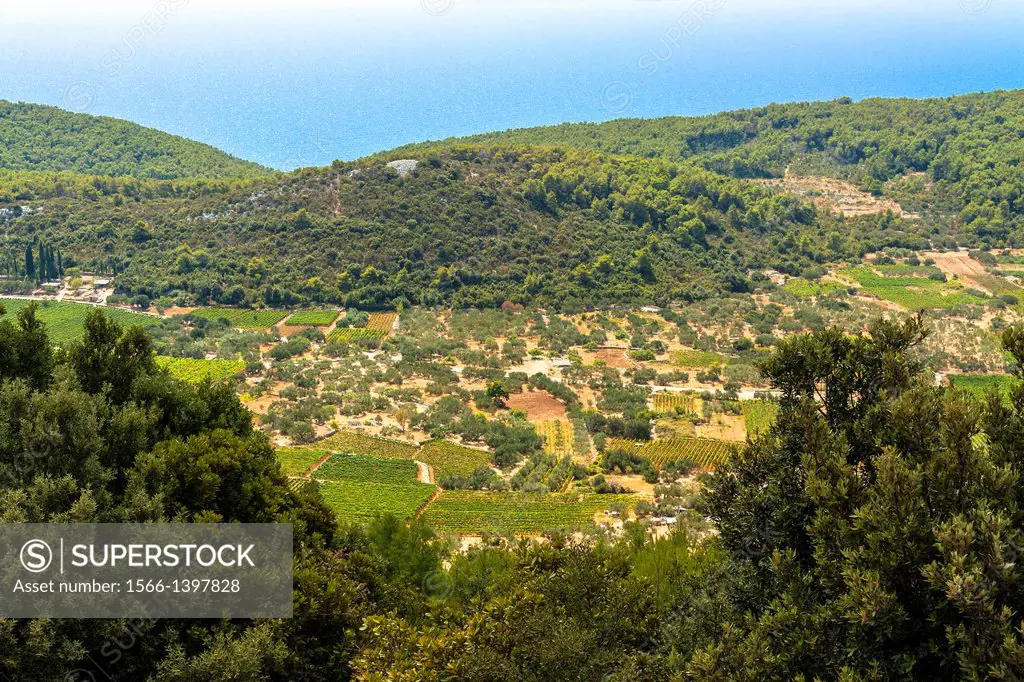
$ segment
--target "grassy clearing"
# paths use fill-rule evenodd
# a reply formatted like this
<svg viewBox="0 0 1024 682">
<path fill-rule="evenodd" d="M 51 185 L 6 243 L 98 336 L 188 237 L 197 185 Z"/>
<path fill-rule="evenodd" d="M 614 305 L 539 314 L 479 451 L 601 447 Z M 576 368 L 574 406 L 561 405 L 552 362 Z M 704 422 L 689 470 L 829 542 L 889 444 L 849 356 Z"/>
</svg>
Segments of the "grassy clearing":
<svg viewBox="0 0 1024 682">
<path fill-rule="evenodd" d="M 497 534 L 520 533 L 524 534 L 574 530 L 594 525 L 595 515 L 614 506 L 629 508 L 638 500 L 634 495 L 533 494 L 468 491 L 442 491 L 424 513 L 423 518 L 429 525 L 443 532 L 466 534 L 492 533 Z"/>
<path fill-rule="evenodd" d="M 189 313 L 193 316 L 215 321 L 221 319 L 227 319 L 233 327 L 251 331 L 267 331 L 289 315 L 287 311 L 271 310 L 256 310 L 220 307 L 208 307 L 206 308 L 198 308 Z"/>
<path fill-rule="evenodd" d="M 98 307 L 93 305 L 61 301 L 34 301 L 37 305 L 37 318 L 45 324 L 51 340 L 55 343 L 65 345 L 81 338 L 84 331 L 84 322 L 88 314 Z M 160 324 L 159 318 L 114 307 L 98 306 L 105 316 L 117 322 L 124 327 L 134 326 L 151 327 Z M 15 324 L 18 313 L 34 302 L 29 300 L 4 298 L 0 301 L 7 313 L 1 319 L 6 319 Z"/>
<path fill-rule="evenodd" d="M 180 358 L 174 357 L 158 356 L 156 360 L 159 367 L 167 369 L 172 376 L 178 379 L 192 383 L 198 383 L 207 379 L 217 381 L 231 378 L 240 374 L 245 370 L 246 363 L 241 360 Z"/>
<path fill-rule="evenodd" d="M 339 311 L 333 310 L 313 310 L 309 311 L 300 311 L 294 313 L 288 317 L 286 324 L 297 326 L 316 326 L 323 327 L 330 326 L 339 315 Z"/>
</svg>

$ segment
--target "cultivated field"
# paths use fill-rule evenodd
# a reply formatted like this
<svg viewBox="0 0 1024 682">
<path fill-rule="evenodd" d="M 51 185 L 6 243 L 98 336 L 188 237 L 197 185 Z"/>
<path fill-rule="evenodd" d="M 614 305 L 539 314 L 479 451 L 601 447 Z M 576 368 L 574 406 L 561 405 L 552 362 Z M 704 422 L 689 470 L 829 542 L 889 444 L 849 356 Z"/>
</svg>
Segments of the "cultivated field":
<svg viewBox="0 0 1024 682">
<path fill-rule="evenodd" d="M 289 315 L 288 311 L 272 310 L 256 310 L 233 308 L 211 307 L 194 309 L 189 315 L 215 321 L 222 319 L 227 319 L 233 327 L 251 331 L 263 331 L 268 330 Z"/>
<path fill-rule="evenodd" d="M 692 437 L 676 437 L 645 442 L 620 439 L 608 439 L 606 450 L 621 449 L 649 459 L 655 467 L 660 468 L 671 462 L 689 461 L 703 468 L 712 468 L 726 461 L 736 445 L 725 441 Z"/>
<path fill-rule="evenodd" d="M 525 534 L 577 529 L 594 525 L 597 514 L 613 507 L 631 508 L 639 498 L 631 495 L 528 494 L 467 491 L 442 491 L 423 514 L 424 521 L 440 531 L 462 534 L 475 534 L 490 533 L 497 534 L 516 533 Z"/>
<path fill-rule="evenodd" d="M 51 340 L 62 345 L 78 340 L 82 336 L 84 329 L 84 321 L 88 314 L 98 308 L 92 305 L 61 301 L 37 301 L 37 318 L 45 324 Z M 124 327 L 137 326 L 149 327 L 159 324 L 159 318 L 108 306 L 99 307 L 105 316 L 119 323 Z M 25 299 L 2 298 L 0 303 L 7 312 L 2 318 L 16 323 L 17 314 L 33 302 Z"/>
<path fill-rule="evenodd" d="M 243 372 L 246 366 L 243 360 L 179 358 L 175 357 L 157 356 L 157 365 L 167 369 L 170 374 L 176 378 L 193 383 L 198 383 L 207 379 L 217 381 L 237 376 Z"/>
<path fill-rule="evenodd" d="M 323 327 L 330 326 L 339 315 L 339 311 L 335 310 L 308 310 L 294 313 L 287 318 L 286 324 L 290 326 L 314 326 Z"/>
</svg>

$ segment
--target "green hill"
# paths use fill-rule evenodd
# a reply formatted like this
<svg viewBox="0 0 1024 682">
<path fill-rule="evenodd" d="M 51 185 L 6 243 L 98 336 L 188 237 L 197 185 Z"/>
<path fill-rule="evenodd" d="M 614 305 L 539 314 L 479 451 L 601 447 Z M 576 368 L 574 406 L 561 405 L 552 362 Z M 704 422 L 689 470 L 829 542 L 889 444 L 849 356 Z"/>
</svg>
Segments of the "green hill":
<svg viewBox="0 0 1024 682">
<path fill-rule="evenodd" d="M 67 263 L 117 274 L 121 293 L 173 298 L 189 304 L 340 304 L 367 309 L 391 309 L 402 304 L 498 307 L 506 300 L 565 308 L 697 299 L 754 288 L 766 268 L 814 278 L 828 262 L 860 261 L 864 254 L 885 248 L 1024 247 L 1024 137 L 1024 90 L 928 100 L 870 100 L 778 105 L 706 117 L 619 121 L 523 130 L 411 146 L 351 163 L 265 176 L 163 180 L 42 172 L 0 172 L 0 220 L 10 240 L 7 252 L 0 251 L 0 272 L 15 274 L 26 245 L 40 237 L 64 253 Z M 846 217 L 757 180 L 788 170 L 837 177 L 897 200 L 921 220 L 887 213 Z M 206 161 L 221 169 L 259 170 L 197 144 L 116 121 L 132 134 L 111 147 L 141 159 L 154 146 L 170 155 L 154 157 L 201 176 Z M 37 134 L 14 146 L 23 157 L 47 138 L 42 109 L 55 116 L 52 164 L 66 166 L 87 137 L 66 137 L 72 121 L 83 122 L 96 140 L 117 139 L 109 121 L 20 105 L 12 108 L 36 123 Z"/>
<path fill-rule="evenodd" d="M 688 161 L 735 178 L 781 177 L 787 168 L 799 173 L 835 177 L 858 183 L 863 189 L 916 203 L 911 208 L 956 213 L 974 234 L 1004 238 L 1021 225 L 1024 214 L 1024 137 L 1024 89 L 929 99 L 876 99 L 779 104 L 700 117 L 673 117 L 654 119 L 622 119 L 599 124 L 579 123 L 498 132 L 401 148 L 398 153 L 460 144 L 520 144 L 565 146 L 675 161 Z M 895 184 L 914 173 L 923 174 Z"/>
<path fill-rule="evenodd" d="M 498 307 L 506 300 L 564 307 L 693 299 L 752 288 L 751 277 L 766 267 L 799 273 L 820 263 L 854 257 L 881 247 L 928 242 L 922 227 L 896 219 L 881 221 L 875 216 L 847 220 L 766 187 L 681 164 L 581 150 L 557 150 L 523 146 L 500 147 L 458 146 L 419 154 L 417 168 L 404 176 L 375 158 L 229 186 L 151 182 L 76 189 L 40 187 L 33 196 L 44 209 L 9 220 L 9 232 L 16 241 L 40 235 L 89 269 L 119 272 L 119 287 L 154 298 L 184 293 L 196 303 L 339 303 L 364 309 L 393 309 L 398 303 Z"/>
<path fill-rule="evenodd" d="M 262 166 L 233 157 L 210 146 L 118 119 L 73 113 L 53 107 L 0 100 L 0 169 L 23 171 L 71 172 L 92 175 L 160 179 L 251 177 L 273 172 Z"/>
</svg>

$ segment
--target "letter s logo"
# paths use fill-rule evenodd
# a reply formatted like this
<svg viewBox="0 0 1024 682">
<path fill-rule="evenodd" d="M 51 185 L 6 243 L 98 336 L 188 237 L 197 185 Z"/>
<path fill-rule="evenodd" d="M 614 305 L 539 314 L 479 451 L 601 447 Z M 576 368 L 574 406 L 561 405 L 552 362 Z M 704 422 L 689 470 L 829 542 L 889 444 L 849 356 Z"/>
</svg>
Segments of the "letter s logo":
<svg viewBox="0 0 1024 682">
<path fill-rule="evenodd" d="M 25 543 L 22 547 L 20 557 L 24 568 L 33 573 L 39 573 L 44 571 L 49 567 L 52 562 L 52 551 L 49 545 L 44 541 L 38 539 L 34 539 Z"/>
</svg>

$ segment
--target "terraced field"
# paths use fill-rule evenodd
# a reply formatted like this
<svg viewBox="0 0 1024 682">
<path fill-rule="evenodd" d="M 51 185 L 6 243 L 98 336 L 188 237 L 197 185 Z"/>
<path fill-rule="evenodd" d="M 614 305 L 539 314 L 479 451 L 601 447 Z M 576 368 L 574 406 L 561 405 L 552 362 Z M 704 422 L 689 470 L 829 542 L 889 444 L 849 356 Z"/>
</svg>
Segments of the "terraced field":
<svg viewBox="0 0 1024 682">
<path fill-rule="evenodd" d="M 401 459 L 414 460 L 420 449 L 415 444 L 346 431 L 339 431 L 329 437 L 308 445 L 309 449 L 358 454 L 388 459 Z"/>
<path fill-rule="evenodd" d="M 207 307 L 194 309 L 189 315 L 215 321 L 223 318 L 228 320 L 233 327 L 249 331 L 267 331 L 290 314 L 286 311 L 274 310 L 257 310 L 220 307 Z"/>
<path fill-rule="evenodd" d="M 631 508 L 639 498 L 630 495 L 529 494 L 471 491 L 442 491 L 424 512 L 422 520 L 440 531 L 471 535 L 487 533 L 500 534 L 514 533 L 527 534 L 560 531 L 569 531 L 593 525 L 597 514 L 614 506 Z"/>
<path fill-rule="evenodd" d="M 214 381 L 224 380 L 236 376 L 245 370 L 246 363 L 241 360 L 179 358 L 175 357 L 157 356 L 157 365 L 166 368 L 173 377 L 192 383 L 198 383 L 208 378 Z"/>
<path fill-rule="evenodd" d="M 88 314 L 97 307 L 85 304 L 61 301 L 37 301 L 37 318 L 45 324 L 50 337 L 57 344 L 64 345 L 80 339 L 84 331 L 84 322 Z M 125 327 L 133 326 L 152 327 L 160 324 L 159 318 L 114 307 L 99 306 L 104 315 Z M 14 323 L 19 312 L 33 302 L 26 299 L 1 298 L 0 303 L 7 312 L 1 319 L 7 319 Z"/>
<path fill-rule="evenodd" d="M 377 312 L 370 313 L 368 322 L 366 328 L 371 330 L 382 331 L 389 335 L 393 330 L 395 321 L 398 319 L 398 313 L 394 312 Z"/>
<path fill-rule="evenodd" d="M 294 313 L 288 317 L 286 324 L 294 326 L 316 326 L 323 327 L 330 326 L 339 315 L 339 311 L 335 310 L 313 310 L 309 311 L 300 311 Z"/>
<path fill-rule="evenodd" d="M 735 445 L 725 441 L 695 437 L 679 436 L 646 442 L 621 439 L 608 439 L 606 449 L 621 449 L 649 459 L 655 467 L 660 468 L 671 462 L 690 461 L 701 467 L 710 469 L 727 461 Z"/>
</svg>

